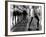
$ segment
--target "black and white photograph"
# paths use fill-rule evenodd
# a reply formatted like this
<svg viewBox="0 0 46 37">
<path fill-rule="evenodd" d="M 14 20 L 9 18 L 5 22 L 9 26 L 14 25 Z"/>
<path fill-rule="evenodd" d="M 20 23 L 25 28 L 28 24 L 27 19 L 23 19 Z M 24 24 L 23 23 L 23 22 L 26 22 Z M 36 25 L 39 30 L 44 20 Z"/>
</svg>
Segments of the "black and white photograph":
<svg viewBox="0 0 46 37">
<path fill-rule="evenodd" d="M 8 19 L 7 17 L 8 21 L 8 26 L 7 24 L 8 28 L 8 35 L 13 35 L 26 34 L 31 34 L 44 33 L 44 4 L 32 3 L 28 3 L 16 2 L 8 2 L 7 9 L 8 7 Z"/>
<path fill-rule="evenodd" d="M 40 9 L 41 11 L 41 6 L 36 6 L 24 5 L 11 5 L 11 14 L 10 12 L 11 16 L 12 17 L 10 17 L 12 22 L 11 25 L 11 30 L 12 32 L 16 32 L 19 31 L 17 32 L 22 31 L 38 31 L 42 29 L 41 27 L 41 23 L 40 23 L 42 18 L 41 17 L 41 13 Z M 13 13 L 12 11 L 13 9 Z"/>
</svg>

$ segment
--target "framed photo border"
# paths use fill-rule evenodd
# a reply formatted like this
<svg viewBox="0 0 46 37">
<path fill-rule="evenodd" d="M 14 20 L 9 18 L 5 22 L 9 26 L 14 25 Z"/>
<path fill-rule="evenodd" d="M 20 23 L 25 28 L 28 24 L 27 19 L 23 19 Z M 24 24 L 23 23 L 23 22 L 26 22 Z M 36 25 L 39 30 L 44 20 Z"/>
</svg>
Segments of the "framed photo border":
<svg viewBox="0 0 46 37">
<path fill-rule="evenodd" d="M 33 2 L 21 1 L 5 1 L 5 36 L 19 36 L 30 35 L 38 35 L 45 34 L 45 3 L 39 2 Z M 8 9 L 7 5 L 8 7 L 8 2 L 16 2 L 27 3 L 31 3 L 40 4 L 44 4 L 44 33 L 40 33 L 30 34 L 26 34 L 14 35 L 8 35 Z"/>
</svg>

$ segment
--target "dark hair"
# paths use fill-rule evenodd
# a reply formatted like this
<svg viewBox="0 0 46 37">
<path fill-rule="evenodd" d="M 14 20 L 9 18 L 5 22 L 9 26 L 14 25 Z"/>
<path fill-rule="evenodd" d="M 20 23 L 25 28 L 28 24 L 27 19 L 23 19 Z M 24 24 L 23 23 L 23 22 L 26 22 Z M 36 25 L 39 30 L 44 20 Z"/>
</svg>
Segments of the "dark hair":
<svg viewBox="0 0 46 37">
<path fill-rule="evenodd" d="M 32 6 L 33 9 L 36 7 Z"/>
<path fill-rule="evenodd" d="M 27 8 L 25 7 L 27 6 L 23 5 L 24 8 Z"/>
<path fill-rule="evenodd" d="M 20 16 L 22 13 L 18 11 L 13 11 L 13 16 Z"/>
<path fill-rule="evenodd" d="M 15 5 L 13 5 L 13 8 L 15 8 Z"/>
</svg>

